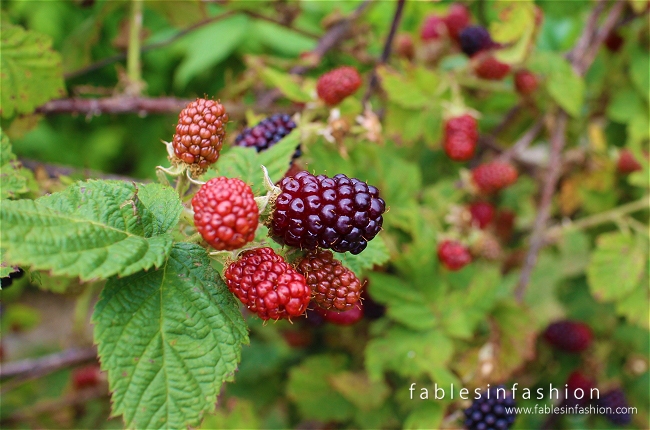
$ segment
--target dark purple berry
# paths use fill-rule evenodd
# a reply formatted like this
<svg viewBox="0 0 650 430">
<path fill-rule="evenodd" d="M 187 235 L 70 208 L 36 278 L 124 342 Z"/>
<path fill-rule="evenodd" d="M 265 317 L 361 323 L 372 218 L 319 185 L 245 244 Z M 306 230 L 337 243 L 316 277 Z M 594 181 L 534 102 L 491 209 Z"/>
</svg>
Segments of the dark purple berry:
<svg viewBox="0 0 650 430">
<path fill-rule="evenodd" d="M 631 416 L 628 411 L 629 405 L 625 396 L 625 395 L 621 389 L 614 389 L 607 392 L 599 399 L 598 405 L 607 409 L 604 415 L 609 421 L 617 425 L 625 425 L 631 423 Z"/>
<path fill-rule="evenodd" d="M 373 239 L 381 229 L 383 221 L 382 215 L 385 210 L 385 201 L 379 197 L 377 189 L 357 179 L 340 174 L 330 178 L 323 175 L 315 176 L 303 170 L 294 176 L 284 178 L 279 185 L 282 191 L 276 201 L 271 226 L 273 235 L 282 243 L 304 249 L 314 249 L 318 247 L 339 252 L 349 252 L 356 255 L 366 248 L 367 242 Z"/>
<path fill-rule="evenodd" d="M 509 429 L 514 422 L 516 416 L 512 409 L 509 414 L 507 410 L 515 406 L 514 400 L 510 391 L 506 390 L 504 386 L 491 387 L 487 392 L 481 390 L 480 398 L 474 400 L 471 406 L 464 411 L 466 418 L 464 422 L 465 426 L 468 430 Z"/>
<path fill-rule="evenodd" d="M 235 145 L 246 147 L 254 147 L 259 152 L 268 149 L 287 135 L 296 127 L 296 123 L 291 118 L 288 114 L 274 114 L 260 122 L 251 128 L 246 128 L 235 138 Z M 301 155 L 300 147 L 299 145 L 293 157 L 295 159 Z"/>
<path fill-rule="evenodd" d="M 495 46 L 487 29 L 481 26 L 469 26 L 461 31 L 459 37 L 461 48 L 464 53 L 470 57 L 479 52 Z"/>
</svg>

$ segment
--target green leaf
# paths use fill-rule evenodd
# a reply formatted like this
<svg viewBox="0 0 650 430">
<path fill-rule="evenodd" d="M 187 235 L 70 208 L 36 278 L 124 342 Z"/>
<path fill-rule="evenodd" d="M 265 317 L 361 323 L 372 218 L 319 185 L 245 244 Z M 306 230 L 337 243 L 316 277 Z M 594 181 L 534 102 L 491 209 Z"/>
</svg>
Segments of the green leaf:
<svg viewBox="0 0 650 430">
<path fill-rule="evenodd" d="M 19 193 L 26 192 L 26 178 L 19 173 L 21 168 L 20 164 L 17 160 L 16 156 L 12 153 L 11 145 L 7 136 L 1 128 L 0 131 L 0 199 L 13 198 Z"/>
<path fill-rule="evenodd" d="M 630 88 L 616 92 L 607 107 L 607 116 L 614 121 L 622 123 L 628 123 L 634 117 L 637 112 L 644 110 L 644 102 L 634 89 Z"/>
<path fill-rule="evenodd" d="M 254 404 L 248 400 L 236 398 L 229 398 L 227 404 L 227 410 L 222 406 L 215 415 L 207 415 L 199 428 L 208 430 L 211 429 L 256 429 L 261 428 L 258 418 L 255 411 Z"/>
<path fill-rule="evenodd" d="M 526 0 L 524 1 L 519 1 L 515 3 L 507 1 L 499 1 L 495 2 L 495 6 L 500 19 L 490 22 L 490 35 L 494 41 L 501 43 L 510 43 L 519 40 L 530 28 L 534 26 L 535 13 L 533 1 Z"/>
<path fill-rule="evenodd" d="M 423 429 L 433 429 L 440 428 L 440 426 L 444 417 L 444 410 L 443 406 L 435 401 L 427 400 L 422 400 L 416 409 L 413 410 L 406 418 L 403 428 L 408 430 Z"/>
<path fill-rule="evenodd" d="M 239 14 L 205 26 L 192 32 L 180 42 L 185 48 L 185 57 L 175 72 L 174 82 L 177 87 L 183 88 L 195 77 L 201 73 L 217 65 L 229 56 L 245 38 L 248 30 L 249 20 L 245 15 Z"/>
<path fill-rule="evenodd" d="M 525 310 L 510 302 L 505 302 L 494 311 L 493 316 L 496 322 L 496 332 L 492 335 L 496 339 L 493 345 L 492 354 L 488 359 L 492 362 L 493 370 L 489 377 L 493 380 L 507 380 L 516 371 L 535 356 L 535 344 L 537 331 L 531 316 Z"/>
<path fill-rule="evenodd" d="M 402 75 L 397 72 L 392 70 L 385 66 L 381 66 L 376 70 L 380 78 L 382 87 L 386 92 L 389 100 L 405 108 L 418 109 L 422 108 L 432 103 L 431 97 L 424 92 L 415 80 Z M 427 88 L 435 88 L 438 82 L 433 80 Z M 432 73 L 431 77 L 436 77 Z"/>
<path fill-rule="evenodd" d="M 564 276 L 574 276 L 583 273 L 586 268 L 589 259 L 590 245 L 589 237 L 584 233 L 578 230 L 568 230 L 562 237 L 558 245 L 561 252 L 562 271 Z"/>
<path fill-rule="evenodd" d="M 348 253 L 338 254 L 337 259 L 341 261 L 344 265 L 355 273 L 357 277 L 362 278 L 367 270 L 371 269 L 375 266 L 381 266 L 389 260 L 390 256 L 388 249 L 381 235 L 371 240 L 365 250 L 359 254 L 355 255 Z"/>
<path fill-rule="evenodd" d="M 178 221 L 182 208 L 181 203 L 175 193 L 163 189 L 157 184 L 139 186 L 121 181 L 89 181 L 76 183 L 64 191 L 34 200 L 5 201 L 0 209 L 2 224 L 2 245 L 6 252 L 6 258 L 11 264 L 30 265 L 33 269 L 50 270 L 55 275 L 78 276 L 83 280 L 107 278 L 114 275 L 125 276 L 163 264 L 172 245 L 172 237 L 168 232 Z"/>
<path fill-rule="evenodd" d="M 647 50 L 639 47 L 632 53 L 630 60 L 630 67 L 629 71 L 632 82 L 634 83 L 640 95 L 648 100 L 650 99 L 650 75 L 648 72 L 650 65 L 650 55 Z"/>
<path fill-rule="evenodd" d="M 273 49 L 277 52 L 287 56 L 296 57 L 302 53 L 311 51 L 318 45 L 316 40 L 303 35 L 295 31 L 274 23 L 258 20 L 254 24 L 255 30 L 261 43 Z"/>
<path fill-rule="evenodd" d="M 449 338 L 436 331 L 415 332 L 401 327 L 392 327 L 385 336 L 372 339 L 366 346 L 365 364 L 370 378 L 374 381 L 382 380 L 384 371 L 393 371 L 406 378 L 417 378 L 426 375 L 435 380 L 436 369 L 446 366 L 453 353 L 453 344 Z"/>
<path fill-rule="evenodd" d="M 108 281 L 93 314 L 94 334 L 103 370 L 108 371 L 109 386 L 112 392 L 113 414 L 122 414 L 127 428 L 184 428 L 198 425 L 204 413 L 214 411 L 217 395 L 223 382 L 231 380 L 241 357 L 241 345 L 248 343 L 247 330 L 236 301 L 219 276 L 211 267 L 205 250 L 197 245 L 177 242 L 162 267 L 155 271 L 143 272 L 121 279 L 113 278 Z"/>
<path fill-rule="evenodd" d="M 646 329 L 650 329 L 650 321 L 648 318 L 648 304 L 650 300 L 648 284 L 648 277 L 646 272 L 645 280 L 636 287 L 628 296 L 621 299 L 616 303 L 616 313 L 626 317 L 628 321 Z"/>
<path fill-rule="evenodd" d="M 351 418 L 355 410 L 354 405 L 339 393 L 328 380 L 331 376 L 347 369 L 346 357 L 339 355 L 316 355 L 308 358 L 299 365 L 290 369 L 287 390 L 287 395 L 297 406 L 303 418 L 326 421 L 333 420 L 341 421 Z"/>
<path fill-rule="evenodd" d="M 332 376 L 329 379 L 330 383 L 334 388 L 337 391 L 351 403 L 359 409 L 367 411 L 378 408 L 383 404 L 390 394 L 390 390 L 384 381 L 370 381 L 367 375 L 364 373 L 343 372 Z"/>
<path fill-rule="evenodd" d="M 639 284 L 641 276 L 647 263 L 647 256 L 641 240 L 637 240 L 634 236 L 617 232 L 601 234 L 597 239 L 596 246 L 587 269 L 587 277 L 590 289 L 595 298 L 601 301 L 609 301 L 621 299 L 626 296 Z"/>
<path fill-rule="evenodd" d="M 583 79 L 577 75 L 567 60 L 557 54 L 547 53 L 542 53 L 534 56 L 528 66 L 534 71 L 544 75 L 547 89 L 552 98 L 566 111 L 573 116 L 578 116 L 582 108 L 584 100 L 585 88 L 585 84 Z"/>
<path fill-rule="evenodd" d="M 215 166 L 216 170 L 210 169 L 204 176 L 204 180 L 220 176 L 232 178 L 238 178 L 250 185 L 255 195 L 265 194 L 264 177 L 261 167 L 263 164 L 267 169 L 271 180 L 275 183 L 281 179 L 288 169 L 293 155 L 300 143 L 300 130 L 296 129 L 280 141 L 267 150 L 258 153 L 254 148 L 250 148 L 235 146 L 224 152 Z"/>
<path fill-rule="evenodd" d="M 2 54 L 0 60 L 0 85 L 2 89 L 0 99 L 0 110 L 3 118 L 9 118 L 17 114 L 31 113 L 38 106 L 56 97 L 64 95 L 64 88 L 61 55 L 51 49 L 52 42 L 48 36 L 25 30 L 21 27 L 3 22 L 0 43 L 0 50 Z"/>
<path fill-rule="evenodd" d="M 261 73 L 266 82 L 270 85 L 277 87 L 289 100 L 297 102 L 308 102 L 312 100 L 311 95 L 302 89 L 295 76 L 285 73 L 280 72 L 270 68 L 264 68 Z"/>
</svg>

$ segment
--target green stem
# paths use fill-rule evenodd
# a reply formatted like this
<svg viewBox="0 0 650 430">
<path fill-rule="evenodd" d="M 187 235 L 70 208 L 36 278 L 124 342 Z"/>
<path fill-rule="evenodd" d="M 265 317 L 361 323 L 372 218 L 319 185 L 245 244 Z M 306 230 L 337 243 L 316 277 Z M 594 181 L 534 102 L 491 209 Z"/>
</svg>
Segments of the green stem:
<svg viewBox="0 0 650 430">
<path fill-rule="evenodd" d="M 553 236 L 563 231 L 570 230 L 582 230 L 596 226 L 608 222 L 614 222 L 628 214 L 649 208 L 650 204 L 650 195 L 647 195 L 636 201 L 631 202 L 618 207 L 611 210 L 586 217 L 566 225 L 552 227 L 547 231 L 547 235 Z"/>
<path fill-rule="evenodd" d="M 180 175 L 179 175 L 177 180 L 175 189 L 179 196 L 181 200 L 182 201 L 185 194 L 189 188 L 190 184 L 190 183 L 189 179 L 186 174 L 182 174 Z"/>
<path fill-rule="evenodd" d="M 143 8 L 143 0 L 131 0 L 131 14 L 129 34 L 129 39 L 127 57 L 127 75 L 131 84 L 139 85 L 142 80 L 141 77 L 141 58 L 140 54 L 141 48 L 141 42 L 140 37 L 142 28 Z"/>
</svg>

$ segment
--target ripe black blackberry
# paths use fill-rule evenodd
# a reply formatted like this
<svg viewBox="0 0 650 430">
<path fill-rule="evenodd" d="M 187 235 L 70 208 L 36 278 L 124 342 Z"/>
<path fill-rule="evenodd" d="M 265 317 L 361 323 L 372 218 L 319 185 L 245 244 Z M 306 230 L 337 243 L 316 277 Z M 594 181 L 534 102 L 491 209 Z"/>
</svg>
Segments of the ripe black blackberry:
<svg viewBox="0 0 650 430">
<path fill-rule="evenodd" d="M 251 128 L 246 128 L 236 137 L 235 142 L 236 146 L 253 147 L 259 152 L 268 149 L 287 135 L 297 126 L 288 114 L 274 114 L 260 122 Z M 300 145 L 294 154 L 293 159 L 298 158 L 301 154 Z"/>
<path fill-rule="evenodd" d="M 468 430 L 487 430 L 491 429 L 498 430 L 505 430 L 510 428 L 514 422 L 516 417 L 514 413 L 507 413 L 505 408 L 510 408 L 515 406 L 515 402 L 510 391 L 505 390 L 504 386 L 491 387 L 487 392 L 482 391 L 479 398 L 474 400 L 471 406 L 464 411 L 466 418 L 464 424 Z"/>
<path fill-rule="evenodd" d="M 459 35 L 459 39 L 462 51 L 468 56 L 470 57 L 479 52 L 490 48 L 494 46 L 494 44 L 488 31 L 485 27 L 479 26 L 469 26 L 462 30 Z"/>
<path fill-rule="evenodd" d="M 276 201 L 271 223 L 272 235 L 282 243 L 304 249 L 313 249 L 319 247 L 340 252 L 360 253 L 381 229 L 383 221 L 382 215 L 385 210 L 385 202 L 379 195 L 378 189 L 355 178 L 349 178 L 342 173 L 330 178 L 324 175 L 315 176 L 306 171 L 301 171 L 294 176 L 284 178 L 279 185 L 282 191 Z"/>
<path fill-rule="evenodd" d="M 625 425 L 631 423 L 631 416 L 627 409 L 630 408 L 625 395 L 621 389 L 614 389 L 604 394 L 598 401 L 599 406 L 610 409 L 604 415 L 609 421 L 617 425 Z M 621 409 L 624 408 L 625 412 Z"/>
</svg>

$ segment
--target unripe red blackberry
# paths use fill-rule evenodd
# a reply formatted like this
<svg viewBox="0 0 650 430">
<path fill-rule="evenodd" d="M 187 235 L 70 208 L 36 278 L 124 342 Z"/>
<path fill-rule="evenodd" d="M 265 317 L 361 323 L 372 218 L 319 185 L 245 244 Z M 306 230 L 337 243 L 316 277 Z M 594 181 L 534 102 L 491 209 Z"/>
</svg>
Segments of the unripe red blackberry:
<svg viewBox="0 0 650 430">
<path fill-rule="evenodd" d="M 487 29 L 482 26 L 477 25 L 475 26 L 468 26 L 461 31 L 459 35 L 459 42 L 463 53 L 470 57 L 481 51 L 491 48 L 495 45 Z"/>
<path fill-rule="evenodd" d="M 470 114 L 465 114 L 460 116 L 451 118 L 445 122 L 443 147 L 447 155 L 454 161 L 467 161 L 473 157 L 478 139 L 477 121 Z"/>
<path fill-rule="evenodd" d="M 564 400 L 564 405 L 570 407 L 574 407 L 578 406 L 583 407 L 589 404 L 591 400 L 591 391 L 595 386 L 593 381 L 581 372 L 576 370 L 570 374 L 566 382 L 568 395 Z M 579 391 L 576 390 L 583 390 L 581 395 Z"/>
<path fill-rule="evenodd" d="M 303 276 L 290 266 L 282 257 L 278 255 L 269 247 L 249 250 L 244 252 L 237 261 L 229 265 L 224 274 L 227 286 L 230 290 L 251 312 L 256 313 L 262 320 L 275 319 L 286 319 L 301 315 L 306 311 L 310 298 L 310 291 Z"/>
<path fill-rule="evenodd" d="M 549 325 L 543 335 L 546 341 L 555 348 L 565 351 L 575 353 L 585 351 L 591 344 L 593 339 L 593 335 L 590 327 L 582 322 L 566 320 L 562 320 Z"/>
<path fill-rule="evenodd" d="M 461 269 L 472 261 L 472 257 L 470 252 L 465 246 L 458 242 L 450 240 L 444 240 L 439 244 L 437 253 L 440 262 L 451 271 L 456 271 Z"/>
<path fill-rule="evenodd" d="M 502 80 L 509 73 L 511 68 L 509 64 L 503 63 L 498 60 L 492 55 L 488 55 L 480 58 L 474 67 L 474 71 L 477 76 L 483 79 L 490 80 Z"/>
<path fill-rule="evenodd" d="M 527 70 L 520 70 L 514 74 L 514 79 L 515 87 L 518 93 L 522 95 L 529 95 L 533 93 L 537 90 L 538 84 L 538 79 L 534 74 Z"/>
<path fill-rule="evenodd" d="M 628 409 L 630 406 L 623 391 L 620 389 L 614 389 L 607 392 L 598 400 L 598 405 L 607 409 L 604 415 L 609 421 L 617 425 L 622 426 L 631 423 L 631 415 Z"/>
<path fill-rule="evenodd" d="M 415 48 L 412 36 L 407 33 L 402 33 L 397 36 L 394 44 L 394 48 L 397 55 L 412 61 L 415 56 Z"/>
<path fill-rule="evenodd" d="M 200 98 L 188 104 L 180 113 L 172 143 L 175 156 L 184 163 L 195 166 L 203 170 L 217 161 L 225 135 L 225 127 L 228 120 L 228 116 L 223 105 L 217 101 Z"/>
<path fill-rule="evenodd" d="M 271 222 L 271 233 L 279 241 L 287 245 L 308 249 L 322 248 L 336 251 L 357 254 L 365 249 L 368 241 L 372 240 L 381 230 L 385 208 L 385 202 L 379 195 L 378 189 L 355 178 L 349 178 L 342 173 L 330 178 L 324 175 L 315 176 L 304 170 L 292 177 L 285 177 L 279 185 L 282 191 L 276 200 Z"/>
<path fill-rule="evenodd" d="M 609 51 L 615 53 L 619 51 L 624 42 L 624 40 L 619 33 L 613 30 L 607 36 L 604 42 L 604 44 Z"/>
<path fill-rule="evenodd" d="M 642 166 L 637 160 L 632 153 L 632 152 L 627 149 L 622 149 L 619 154 L 619 158 L 617 162 L 617 168 L 618 172 L 624 174 L 628 174 L 637 171 L 642 170 Z"/>
<path fill-rule="evenodd" d="M 72 379 L 73 387 L 77 390 L 94 387 L 100 383 L 101 378 L 100 367 L 96 364 L 86 366 L 75 369 L 72 373 Z"/>
<path fill-rule="evenodd" d="M 447 32 L 445 21 L 443 17 L 436 15 L 428 15 L 422 25 L 420 33 L 421 39 L 425 41 L 437 40 L 444 34 Z"/>
<path fill-rule="evenodd" d="M 510 163 L 499 161 L 493 161 L 480 165 L 472 170 L 472 179 L 480 191 L 487 193 L 492 193 L 509 186 L 516 182 L 518 175 L 517 171 Z"/>
<path fill-rule="evenodd" d="M 494 207 L 491 203 L 478 201 L 473 203 L 469 206 L 469 210 L 471 214 L 473 222 L 481 229 L 483 229 L 489 225 L 494 218 L 496 212 Z"/>
<path fill-rule="evenodd" d="M 235 145 L 246 147 L 254 147 L 259 152 L 268 149 L 278 142 L 292 131 L 297 126 L 288 114 L 275 114 L 263 120 L 251 128 L 244 129 L 235 139 Z"/>
<path fill-rule="evenodd" d="M 343 66 L 332 70 L 320 76 L 317 82 L 317 93 L 320 99 L 324 101 L 327 105 L 333 106 L 338 104 L 347 97 L 355 93 L 362 84 L 362 80 L 356 68 L 351 66 Z"/>
<path fill-rule="evenodd" d="M 452 39 L 457 40 L 461 31 L 469 25 L 471 15 L 468 9 L 463 4 L 454 4 L 449 7 L 448 13 L 444 20 L 449 35 Z"/>
<path fill-rule="evenodd" d="M 218 177 L 214 178 L 203 184 L 192 200 L 195 226 L 205 241 L 218 250 L 233 250 L 238 249 L 254 239 L 259 219 L 259 211 L 251 187 L 239 179 L 235 178 Z"/>
<path fill-rule="evenodd" d="M 305 278 L 308 285 L 312 291 L 313 301 L 323 308 L 328 309 L 334 308 L 339 311 L 348 310 L 359 301 L 362 284 L 353 272 L 334 259 L 331 251 L 317 250 L 309 253 L 299 262 L 296 268 Z"/>
<path fill-rule="evenodd" d="M 506 430 L 510 428 L 516 419 L 516 414 L 513 412 L 507 413 L 506 408 L 512 410 L 515 404 L 512 394 L 509 390 L 505 390 L 504 386 L 490 387 L 489 390 L 480 392 L 480 397 L 474 400 L 471 406 L 464 411 L 465 419 L 464 426 L 469 430 L 487 430 L 491 429 Z"/>
<path fill-rule="evenodd" d="M 489 261 L 493 261 L 500 260 L 503 255 L 503 250 L 498 240 L 490 233 L 483 233 L 472 245 L 472 253 L 477 256 Z"/>
<path fill-rule="evenodd" d="M 362 301 L 359 301 L 349 309 L 341 312 L 334 310 L 330 310 L 324 309 L 318 306 L 314 306 L 314 311 L 329 323 L 340 325 L 353 325 L 362 319 L 364 315 L 364 306 Z"/>
</svg>

